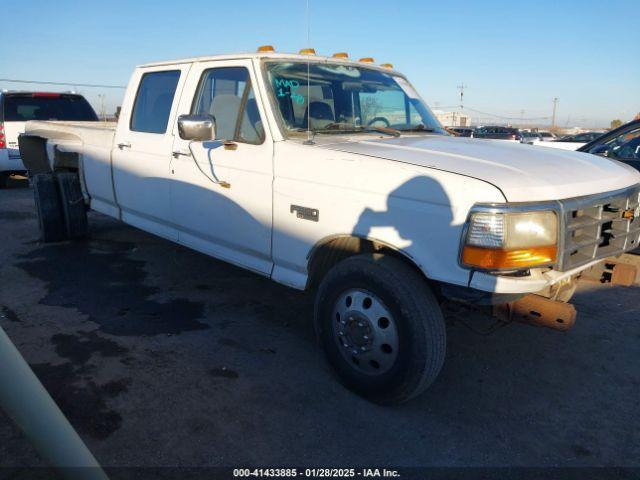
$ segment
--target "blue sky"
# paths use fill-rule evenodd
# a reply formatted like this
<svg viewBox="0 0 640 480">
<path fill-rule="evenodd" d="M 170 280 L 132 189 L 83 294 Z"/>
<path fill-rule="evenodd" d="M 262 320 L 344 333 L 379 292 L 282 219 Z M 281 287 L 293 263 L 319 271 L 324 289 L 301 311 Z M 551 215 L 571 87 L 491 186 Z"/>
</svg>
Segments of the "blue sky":
<svg viewBox="0 0 640 480">
<path fill-rule="evenodd" d="M 579 1 L 545 0 L 524 2 L 504 1 L 451 1 L 311 0 L 311 43 L 321 55 L 346 50 L 354 57 L 372 56 L 379 62 L 391 62 L 408 77 L 433 109 L 459 104 L 457 85 L 465 83 L 465 104 L 471 109 L 509 117 L 550 117 L 553 97 L 558 97 L 558 125 L 605 126 L 614 118 L 629 120 L 640 111 L 640 0 Z M 306 45 L 305 0 L 256 1 L 252 0 L 221 1 L 211 0 L 157 1 L 89 0 L 3 0 L 0 34 L 0 78 L 126 85 L 133 66 L 149 61 L 221 53 L 252 51 L 260 44 L 272 44 L 280 51 L 293 52 Z M 98 94 L 106 94 L 107 111 L 113 111 L 123 95 L 121 90 L 79 88 L 99 110 Z M 0 82 L 0 88 L 35 88 L 30 86 Z"/>
</svg>

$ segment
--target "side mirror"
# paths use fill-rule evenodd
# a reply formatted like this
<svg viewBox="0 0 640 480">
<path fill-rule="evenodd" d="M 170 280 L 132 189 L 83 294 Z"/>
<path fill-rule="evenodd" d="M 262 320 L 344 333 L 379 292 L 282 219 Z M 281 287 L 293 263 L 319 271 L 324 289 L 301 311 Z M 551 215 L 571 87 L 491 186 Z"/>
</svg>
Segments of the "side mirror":
<svg viewBox="0 0 640 480">
<path fill-rule="evenodd" d="M 185 140 L 200 141 L 209 141 L 215 139 L 215 120 L 211 115 L 203 114 L 199 114 L 195 115 L 182 115 L 178 117 L 178 130 L 180 138 Z"/>
</svg>

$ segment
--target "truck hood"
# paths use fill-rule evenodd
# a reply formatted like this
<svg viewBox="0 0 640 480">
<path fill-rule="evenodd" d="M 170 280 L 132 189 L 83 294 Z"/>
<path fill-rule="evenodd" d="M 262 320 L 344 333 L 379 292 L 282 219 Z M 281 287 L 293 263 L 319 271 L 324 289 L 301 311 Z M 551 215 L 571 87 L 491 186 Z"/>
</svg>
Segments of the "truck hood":
<svg viewBox="0 0 640 480">
<path fill-rule="evenodd" d="M 507 201 L 515 202 L 555 200 L 582 196 L 616 190 L 640 183 L 640 173 L 622 163 L 590 154 L 541 147 L 496 140 L 485 140 L 433 135 L 357 140 L 352 137 L 346 141 L 318 144 L 319 148 L 364 155 L 455 173 L 486 181 L 501 190 Z"/>
</svg>

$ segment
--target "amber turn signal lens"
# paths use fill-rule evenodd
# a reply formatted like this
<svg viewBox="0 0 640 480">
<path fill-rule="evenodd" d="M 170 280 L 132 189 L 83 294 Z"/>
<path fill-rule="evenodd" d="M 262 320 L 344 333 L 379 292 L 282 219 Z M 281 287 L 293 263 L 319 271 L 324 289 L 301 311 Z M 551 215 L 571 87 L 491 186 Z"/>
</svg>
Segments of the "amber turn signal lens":
<svg viewBox="0 0 640 480">
<path fill-rule="evenodd" d="M 462 259 L 464 264 L 485 269 L 519 269 L 555 263 L 557 252 L 556 246 L 537 247 L 524 249 L 509 250 L 485 248 L 470 246 L 464 246 Z"/>
<path fill-rule="evenodd" d="M 315 49 L 311 48 L 304 48 L 306 49 L 301 49 L 299 52 L 299 54 L 304 55 L 316 55 L 316 53 Z"/>
<path fill-rule="evenodd" d="M 258 53 L 273 52 L 275 52 L 275 50 L 273 46 L 269 45 L 262 45 L 264 46 L 259 46 L 257 50 Z"/>
<path fill-rule="evenodd" d="M 360 62 L 369 63 L 374 63 L 374 58 L 370 57 L 364 57 L 359 59 Z"/>
</svg>

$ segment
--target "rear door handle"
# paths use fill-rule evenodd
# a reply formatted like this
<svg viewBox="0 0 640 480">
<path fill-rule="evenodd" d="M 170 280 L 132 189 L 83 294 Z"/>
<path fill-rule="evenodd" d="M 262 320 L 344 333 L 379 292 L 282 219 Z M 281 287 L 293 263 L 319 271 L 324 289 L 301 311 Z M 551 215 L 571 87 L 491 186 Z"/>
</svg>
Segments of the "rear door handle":
<svg viewBox="0 0 640 480">
<path fill-rule="evenodd" d="M 125 148 L 131 148 L 131 146 L 130 142 L 124 142 L 117 144 L 117 147 L 122 150 Z"/>
</svg>

